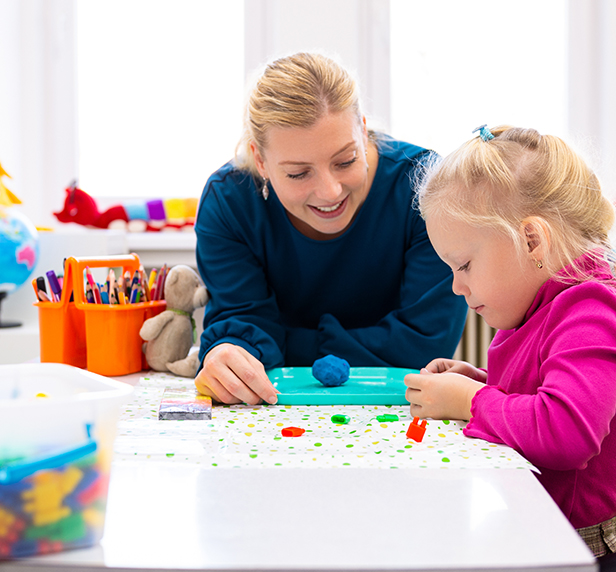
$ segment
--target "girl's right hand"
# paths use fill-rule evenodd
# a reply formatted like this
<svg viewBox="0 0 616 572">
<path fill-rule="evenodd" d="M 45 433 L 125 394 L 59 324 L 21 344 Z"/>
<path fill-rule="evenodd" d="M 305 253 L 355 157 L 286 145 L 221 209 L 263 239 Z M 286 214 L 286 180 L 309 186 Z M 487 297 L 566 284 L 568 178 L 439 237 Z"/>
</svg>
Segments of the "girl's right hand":
<svg viewBox="0 0 616 572">
<path fill-rule="evenodd" d="M 243 348 L 229 343 L 223 343 L 212 348 L 205 356 L 202 369 L 195 379 L 195 384 L 198 391 L 204 395 L 210 396 L 216 401 L 228 404 L 246 403 L 253 405 L 266 401 L 271 404 L 276 404 L 278 391 L 274 388 L 266 374 L 263 364 Z"/>
<path fill-rule="evenodd" d="M 477 368 L 471 364 L 463 361 L 443 358 L 437 358 L 424 367 L 431 373 L 457 373 L 478 381 L 485 383 L 487 379 L 487 372 Z"/>
</svg>

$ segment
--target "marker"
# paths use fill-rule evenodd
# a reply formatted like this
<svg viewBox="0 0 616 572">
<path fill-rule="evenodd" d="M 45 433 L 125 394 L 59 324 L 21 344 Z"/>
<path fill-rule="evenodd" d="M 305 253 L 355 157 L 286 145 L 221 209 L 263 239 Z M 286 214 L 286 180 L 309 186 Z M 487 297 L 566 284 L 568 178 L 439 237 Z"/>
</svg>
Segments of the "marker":
<svg viewBox="0 0 616 572">
<path fill-rule="evenodd" d="M 43 291 L 39 291 L 38 294 L 40 301 L 45 302 L 50 302 L 49 296 L 44 292 Z"/>
<path fill-rule="evenodd" d="M 47 293 L 45 280 L 44 277 L 41 276 L 36 278 L 37 285 L 37 289 Z"/>
<path fill-rule="evenodd" d="M 59 283 L 56 275 L 54 271 L 51 270 L 46 272 L 46 273 L 52 294 L 52 298 L 55 302 L 59 302 L 61 298 L 62 289 Z"/>
<path fill-rule="evenodd" d="M 37 301 L 44 302 L 50 302 L 49 298 L 45 292 L 39 289 L 38 288 L 37 283 L 37 279 L 33 279 L 32 281 L 32 285 L 35 292 L 36 298 L 37 296 Z"/>
</svg>

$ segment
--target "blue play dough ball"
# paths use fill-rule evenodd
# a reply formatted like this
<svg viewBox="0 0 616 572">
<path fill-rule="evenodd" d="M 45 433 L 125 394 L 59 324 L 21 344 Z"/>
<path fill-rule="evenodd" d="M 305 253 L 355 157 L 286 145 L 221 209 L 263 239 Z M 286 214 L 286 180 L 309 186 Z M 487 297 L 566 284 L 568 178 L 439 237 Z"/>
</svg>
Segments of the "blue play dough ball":
<svg viewBox="0 0 616 572">
<path fill-rule="evenodd" d="M 350 369 L 349 363 L 345 360 L 332 355 L 329 355 L 315 361 L 312 367 L 312 375 L 326 387 L 333 387 L 340 386 L 349 379 Z"/>
</svg>

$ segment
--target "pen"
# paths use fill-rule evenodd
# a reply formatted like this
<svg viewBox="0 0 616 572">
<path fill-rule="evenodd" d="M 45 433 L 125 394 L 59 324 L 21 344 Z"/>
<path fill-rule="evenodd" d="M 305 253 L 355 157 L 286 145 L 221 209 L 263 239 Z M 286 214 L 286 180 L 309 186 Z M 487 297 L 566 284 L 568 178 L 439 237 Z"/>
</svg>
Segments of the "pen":
<svg viewBox="0 0 616 572">
<path fill-rule="evenodd" d="M 58 302 L 61 300 L 62 289 L 59 283 L 56 275 L 54 271 L 51 270 L 46 272 L 51 291 L 52 291 L 52 297 L 53 301 Z"/>
</svg>

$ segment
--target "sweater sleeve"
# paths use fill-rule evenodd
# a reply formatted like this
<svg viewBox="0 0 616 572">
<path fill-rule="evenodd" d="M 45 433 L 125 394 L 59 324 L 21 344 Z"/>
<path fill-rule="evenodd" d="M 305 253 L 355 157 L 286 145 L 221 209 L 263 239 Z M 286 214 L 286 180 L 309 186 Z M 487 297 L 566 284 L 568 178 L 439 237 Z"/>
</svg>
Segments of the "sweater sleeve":
<svg viewBox="0 0 616 572">
<path fill-rule="evenodd" d="M 589 460 L 600 452 L 602 440 L 608 435 L 611 421 L 616 412 L 616 392 L 613 387 L 616 376 L 616 314 L 613 295 L 607 288 L 594 284 L 592 300 L 574 293 L 553 302 L 559 307 L 551 311 L 546 323 L 539 350 L 539 366 L 540 384 L 535 392 L 528 394 L 507 392 L 497 385 L 498 380 L 491 379 L 488 369 L 488 385 L 480 390 L 473 399 L 471 410 L 472 418 L 463 432 L 468 436 L 477 437 L 511 446 L 534 464 L 553 470 L 584 469 Z"/>
<path fill-rule="evenodd" d="M 345 330 L 333 315 L 325 314 L 320 320 L 317 345 L 321 354 L 345 355 L 350 362 L 361 365 L 402 367 L 419 369 L 436 357 L 452 357 L 461 336 L 468 309 L 463 297 L 454 295 L 452 291 L 452 272 L 438 257 L 429 240 L 423 220 L 417 215 L 414 219 L 411 236 L 405 253 L 403 278 L 400 286 L 399 307 L 386 315 L 373 326 Z"/>
<path fill-rule="evenodd" d="M 231 343 L 242 347 L 262 362 L 266 369 L 283 365 L 284 357 L 285 332 L 280 322 L 279 310 L 273 293 L 268 286 L 262 266 L 239 231 L 241 224 L 226 212 L 226 206 L 220 203 L 213 189 L 219 183 L 214 177 L 206 186 L 195 229 L 197 236 L 197 264 L 211 297 L 206 310 L 204 330 L 201 337 L 199 357 L 201 362 L 207 352 L 217 345 L 224 343 Z"/>
</svg>

